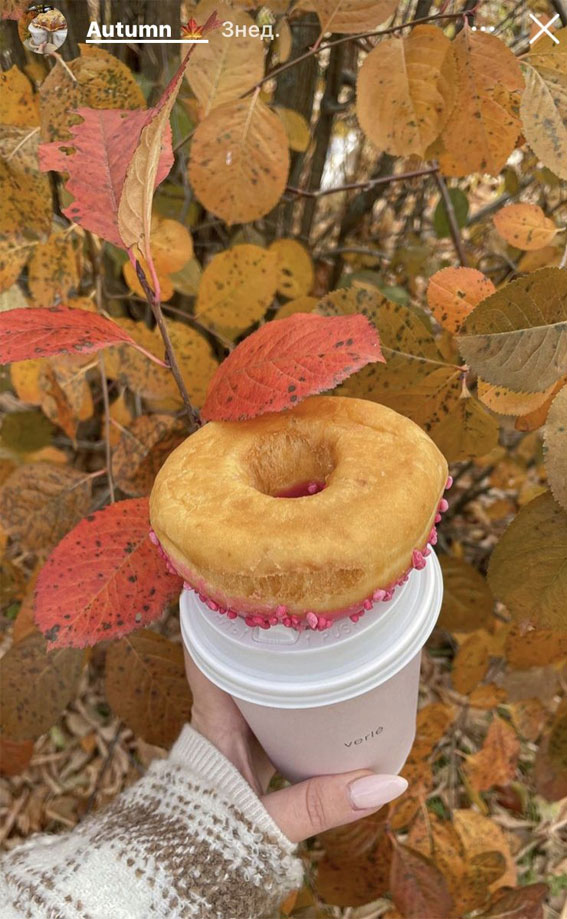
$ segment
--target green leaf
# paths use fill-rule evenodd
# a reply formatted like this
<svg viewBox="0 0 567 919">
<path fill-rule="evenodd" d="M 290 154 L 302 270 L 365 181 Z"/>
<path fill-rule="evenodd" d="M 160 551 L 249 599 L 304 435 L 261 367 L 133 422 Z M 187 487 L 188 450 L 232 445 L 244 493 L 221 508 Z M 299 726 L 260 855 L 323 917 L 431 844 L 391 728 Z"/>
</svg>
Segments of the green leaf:
<svg viewBox="0 0 567 919">
<path fill-rule="evenodd" d="M 469 204 L 468 199 L 464 192 L 458 188 L 449 188 L 448 193 L 452 203 L 458 227 L 463 228 L 466 224 L 469 211 Z M 433 217 L 433 225 L 438 239 L 450 237 L 451 231 L 446 209 L 443 199 L 441 197 L 436 206 Z"/>
</svg>

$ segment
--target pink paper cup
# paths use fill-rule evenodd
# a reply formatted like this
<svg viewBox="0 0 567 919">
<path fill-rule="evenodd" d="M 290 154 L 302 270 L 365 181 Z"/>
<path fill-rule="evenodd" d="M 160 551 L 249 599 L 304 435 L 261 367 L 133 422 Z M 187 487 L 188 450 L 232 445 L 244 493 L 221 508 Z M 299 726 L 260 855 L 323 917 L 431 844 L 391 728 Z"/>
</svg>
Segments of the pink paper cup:
<svg viewBox="0 0 567 919">
<path fill-rule="evenodd" d="M 398 774 L 408 757 L 415 736 L 421 650 L 434 627 L 441 608 L 443 589 L 441 567 L 433 551 L 422 570 L 414 570 L 389 602 L 377 602 L 357 624 L 347 618 L 338 620 L 326 631 L 306 630 L 301 632 L 279 625 L 266 629 L 248 627 L 241 618 L 231 620 L 208 609 L 193 591 L 184 590 L 180 599 L 180 622 L 184 644 L 198 667 L 212 682 L 230 694 L 277 770 L 292 783 L 320 774 L 333 774 L 364 768 L 387 774 Z"/>
</svg>

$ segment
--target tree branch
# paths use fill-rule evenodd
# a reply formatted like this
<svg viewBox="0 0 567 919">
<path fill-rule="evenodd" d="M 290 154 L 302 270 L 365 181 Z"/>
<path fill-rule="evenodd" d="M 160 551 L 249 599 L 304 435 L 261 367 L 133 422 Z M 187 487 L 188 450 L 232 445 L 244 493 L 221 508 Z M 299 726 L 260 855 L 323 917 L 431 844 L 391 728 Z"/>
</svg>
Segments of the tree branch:
<svg viewBox="0 0 567 919">
<path fill-rule="evenodd" d="M 198 429 L 201 425 L 201 420 L 198 411 L 193 407 L 178 364 L 164 318 L 159 299 L 156 299 L 140 263 L 135 259 L 135 267 L 136 273 L 152 311 L 163 339 L 170 368 L 182 397 L 192 430 Z"/>
<path fill-rule="evenodd" d="M 451 199 L 444 179 L 437 168 L 435 171 L 435 180 L 439 189 L 448 220 L 452 239 L 456 251 L 461 265 L 466 266 L 467 262 L 460 231 Z"/>
<path fill-rule="evenodd" d="M 302 189 L 291 186 L 286 186 L 286 191 L 295 194 L 311 198 L 317 198 L 328 195 L 346 191 L 361 189 L 368 190 L 375 186 L 417 177 L 424 175 L 429 175 L 438 173 L 438 166 L 434 166 L 399 174 L 378 177 L 361 182 L 347 184 L 329 189 L 307 190 Z"/>
</svg>

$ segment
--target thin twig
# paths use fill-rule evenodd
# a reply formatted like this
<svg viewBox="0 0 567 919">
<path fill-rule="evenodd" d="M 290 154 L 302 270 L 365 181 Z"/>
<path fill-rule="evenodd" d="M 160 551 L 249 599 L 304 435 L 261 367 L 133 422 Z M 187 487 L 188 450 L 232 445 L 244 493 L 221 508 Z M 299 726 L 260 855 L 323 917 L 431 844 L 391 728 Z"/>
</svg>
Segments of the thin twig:
<svg viewBox="0 0 567 919">
<path fill-rule="evenodd" d="M 467 262 L 460 231 L 451 199 L 444 179 L 437 168 L 435 171 L 435 179 L 441 195 L 447 216 L 451 235 L 454 246 L 461 265 L 466 266 Z"/>
<path fill-rule="evenodd" d="M 192 405 L 172 344 L 165 321 L 160 302 L 156 299 L 147 279 L 143 269 L 138 260 L 134 259 L 136 273 L 152 311 L 163 339 L 170 368 L 182 397 L 192 430 L 200 428 L 201 422 L 199 413 Z"/>
<path fill-rule="evenodd" d="M 110 410 L 108 390 L 103 354 L 99 353 L 98 360 L 99 364 L 101 384 L 104 406 L 105 447 L 106 457 L 108 488 L 110 492 L 110 501 L 112 505 L 115 501 L 115 494 L 112 467 L 112 452 L 110 440 Z"/>
<path fill-rule="evenodd" d="M 360 182 L 347 184 L 340 186 L 327 189 L 310 190 L 306 190 L 290 186 L 286 186 L 286 191 L 292 193 L 305 197 L 315 198 L 346 191 L 361 189 L 367 190 L 375 186 L 404 180 L 427 175 L 434 175 L 439 172 L 437 166 L 425 167 L 427 168 L 402 173 L 379 177 Z"/>
</svg>

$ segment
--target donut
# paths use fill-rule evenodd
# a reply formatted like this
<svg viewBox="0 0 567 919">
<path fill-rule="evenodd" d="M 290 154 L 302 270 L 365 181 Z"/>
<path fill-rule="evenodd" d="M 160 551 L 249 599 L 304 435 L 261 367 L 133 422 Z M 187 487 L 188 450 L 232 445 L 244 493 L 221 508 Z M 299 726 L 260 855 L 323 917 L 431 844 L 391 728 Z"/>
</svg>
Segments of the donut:
<svg viewBox="0 0 567 919">
<path fill-rule="evenodd" d="M 412 568 L 422 569 L 436 539 L 435 525 L 448 505 L 442 493 L 451 483 L 446 460 L 429 436 L 417 424 L 383 405 L 365 400 L 333 396 L 312 396 L 286 412 L 266 414 L 243 422 L 209 422 L 172 451 L 158 473 L 150 497 L 150 537 L 166 559 L 169 570 L 177 572 L 212 610 L 233 617 L 242 616 L 250 626 L 326 629 L 339 617 L 356 620 L 377 602 L 390 600 L 396 587 L 406 581 Z"/>
</svg>

